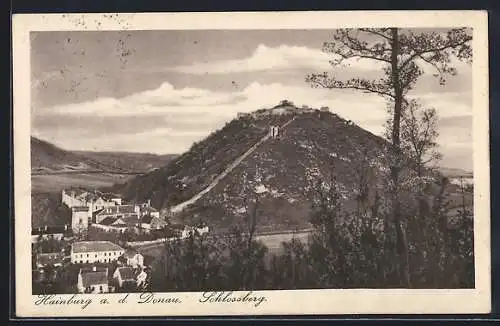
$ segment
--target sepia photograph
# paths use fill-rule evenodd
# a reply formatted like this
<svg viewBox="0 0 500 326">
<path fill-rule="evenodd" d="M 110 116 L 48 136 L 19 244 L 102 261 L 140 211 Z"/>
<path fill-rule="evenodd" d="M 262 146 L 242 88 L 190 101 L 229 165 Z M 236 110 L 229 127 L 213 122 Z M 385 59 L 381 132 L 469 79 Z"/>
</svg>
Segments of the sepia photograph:
<svg viewBox="0 0 500 326">
<path fill-rule="evenodd" d="M 23 223 L 23 287 L 36 309 L 53 310 L 72 305 L 83 314 L 93 306 L 91 298 L 136 296 L 137 302 L 165 314 L 164 305 L 185 304 L 194 292 L 193 304 L 219 304 L 218 313 L 256 314 L 261 306 L 268 306 L 264 312 L 292 312 L 272 300 L 272 294 L 294 290 L 289 299 L 300 315 L 299 297 L 319 290 L 360 291 L 393 291 L 444 290 L 449 301 L 453 289 L 483 296 L 489 305 L 489 240 L 489 218 L 488 125 L 487 89 L 477 89 L 487 85 L 487 75 L 477 77 L 478 64 L 487 65 L 487 54 L 478 54 L 476 37 L 484 32 L 486 16 L 463 12 L 476 25 L 456 19 L 446 25 L 435 16 L 409 27 L 402 13 L 390 24 L 316 26 L 304 17 L 294 28 L 287 24 L 260 28 L 239 26 L 237 13 L 230 21 L 236 25 L 210 28 L 210 14 L 196 27 L 141 28 L 119 15 L 89 15 L 80 20 L 65 14 L 57 18 L 76 28 L 32 29 L 23 34 L 26 84 L 14 83 L 14 89 L 23 87 L 23 108 L 14 107 L 14 116 L 22 111 L 24 128 L 15 124 L 15 145 L 28 176 L 21 177 L 30 196 L 22 194 L 24 209 L 16 212 L 16 225 Z M 240 303 L 241 308 L 224 308 L 224 304 Z M 263 22 L 273 21 L 264 14 L 258 14 Z M 111 21 L 117 28 L 100 28 Z M 248 22 L 258 16 L 245 15 Z M 344 299 L 337 293 L 337 304 Z M 352 305 L 343 312 L 356 310 Z"/>
</svg>

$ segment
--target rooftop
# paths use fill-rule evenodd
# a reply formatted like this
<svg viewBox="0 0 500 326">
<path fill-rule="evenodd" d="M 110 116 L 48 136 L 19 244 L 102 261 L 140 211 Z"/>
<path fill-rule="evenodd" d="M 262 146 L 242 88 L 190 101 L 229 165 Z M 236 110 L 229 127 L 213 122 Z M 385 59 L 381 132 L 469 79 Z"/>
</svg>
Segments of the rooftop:
<svg viewBox="0 0 500 326">
<path fill-rule="evenodd" d="M 119 218 L 111 216 L 107 216 L 107 217 L 100 221 L 99 224 L 108 226 L 111 225 L 116 222 Z"/>
<path fill-rule="evenodd" d="M 91 269 L 82 269 L 80 271 L 82 278 L 83 287 L 88 288 L 86 287 L 103 284 L 108 284 L 107 269 L 98 269 L 94 271 Z"/>
<path fill-rule="evenodd" d="M 130 267 L 119 267 L 117 270 L 120 275 L 122 280 L 135 280 L 135 274 L 134 270 Z"/>
<path fill-rule="evenodd" d="M 103 193 L 99 191 L 95 190 L 89 190 L 82 188 L 74 187 L 72 188 L 66 189 L 64 190 L 67 195 L 73 196 L 78 199 L 80 200 L 89 201 L 94 201 L 100 198 L 101 198 L 105 200 L 110 200 L 116 198 L 120 198 L 120 196 L 116 194 L 110 193 Z"/>
<path fill-rule="evenodd" d="M 89 207 L 85 206 L 73 206 L 71 209 L 74 211 L 88 211 L 89 209 Z"/>
<path fill-rule="evenodd" d="M 130 227 L 136 227 L 139 221 L 138 216 L 135 214 L 131 214 L 133 215 L 128 215 L 121 218 L 121 219 L 126 225 Z"/>
<path fill-rule="evenodd" d="M 135 213 L 135 205 L 115 205 L 117 206 L 113 206 L 107 207 L 100 211 L 97 215 L 106 215 L 125 214 L 130 214 Z"/>
<path fill-rule="evenodd" d="M 94 266 L 90 267 L 83 267 L 80 269 L 80 273 L 84 273 L 97 272 L 106 272 L 108 271 L 107 267 L 101 266 Z"/>
<path fill-rule="evenodd" d="M 95 252 L 108 251 L 119 251 L 124 249 L 121 247 L 109 241 L 85 241 L 83 242 L 76 242 L 72 244 L 72 252 L 75 253 Z"/>
<path fill-rule="evenodd" d="M 151 215 L 146 215 L 141 218 L 141 223 L 150 224 L 153 218 Z"/>
</svg>

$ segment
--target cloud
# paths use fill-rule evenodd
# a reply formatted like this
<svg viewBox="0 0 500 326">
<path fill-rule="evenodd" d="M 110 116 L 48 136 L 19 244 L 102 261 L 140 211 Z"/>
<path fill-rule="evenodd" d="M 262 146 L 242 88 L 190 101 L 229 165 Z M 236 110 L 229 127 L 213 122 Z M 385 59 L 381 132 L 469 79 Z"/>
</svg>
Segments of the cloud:
<svg viewBox="0 0 500 326">
<path fill-rule="evenodd" d="M 425 107 L 432 107 L 436 109 L 440 118 L 472 116 L 472 92 L 449 92 L 447 93 L 433 93 L 421 94 L 410 96 L 410 98 L 416 99 Z"/>
<path fill-rule="evenodd" d="M 334 71 L 343 75 L 348 74 L 353 76 L 360 71 L 372 71 L 381 73 L 382 70 L 387 64 L 383 62 L 362 58 L 353 58 L 345 60 L 339 65 L 334 67 L 329 63 L 333 59 L 340 59 L 338 55 L 329 54 L 325 53 L 319 49 L 310 48 L 303 46 L 282 45 L 275 47 L 270 47 L 264 44 L 259 44 L 255 50 L 248 57 L 237 59 L 231 59 L 208 62 L 195 62 L 191 64 L 165 68 L 166 70 L 181 73 L 199 75 L 210 74 L 225 74 L 251 72 L 268 72 L 288 70 L 309 70 L 312 72 Z M 458 72 L 462 74 L 470 74 L 472 70 L 472 66 L 454 57 L 450 57 L 450 65 L 457 68 Z M 422 60 L 415 60 L 426 75 L 433 75 L 437 72 L 435 67 Z"/>
<path fill-rule="evenodd" d="M 313 49 L 303 46 L 299 46 L 281 45 L 277 47 L 269 47 L 261 43 L 250 56 L 240 59 L 232 59 L 209 62 L 199 62 L 188 65 L 167 68 L 167 70 L 189 74 L 223 74 L 249 72 L 278 70 L 307 69 L 314 71 L 322 71 L 331 70 L 333 66 L 328 62 L 333 59 L 333 56 L 325 53 L 318 49 Z M 344 61 L 344 66 L 351 69 L 372 70 L 376 70 L 380 68 L 378 63 L 364 59 L 353 59 Z"/>
<path fill-rule="evenodd" d="M 146 151 L 160 153 L 179 153 L 188 149 L 194 141 L 198 141 L 236 116 L 238 112 L 249 112 L 276 105 L 280 100 L 287 99 L 294 102 L 297 106 L 306 105 L 313 107 L 328 106 L 334 112 L 347 119 L 376 134 L 381 134 L 386 117 L 386 106 L 384 100 L 376 95 L 364 94 L 355 91 L 316 89 L 305 86 L 292 86 L 279 83 L 262 84 L 255 81 L 239 91 L 230 92 L 214 91 L 198 88 L 176 88 L 166 82 L 156 88 L 121 98 L 104 98 L 75 104 L 47 107 L 36 111 L 33 120 L 34 134 L 69 149 L 94 150 Z M 435 107 L 444 119 L 442 145 L 446 153 L 446 145 L 451 144 L 455 152 L 460 149 L 454 136 L 456 132 L 465 133 L 467 125 L 463 123 L 455 128 L 452 118 L 471 116 L 469 95 L 453 93 L 423 95 L 422 101 Z M 461 142 L 466 147 L 472 145 Z"/>
</svg>

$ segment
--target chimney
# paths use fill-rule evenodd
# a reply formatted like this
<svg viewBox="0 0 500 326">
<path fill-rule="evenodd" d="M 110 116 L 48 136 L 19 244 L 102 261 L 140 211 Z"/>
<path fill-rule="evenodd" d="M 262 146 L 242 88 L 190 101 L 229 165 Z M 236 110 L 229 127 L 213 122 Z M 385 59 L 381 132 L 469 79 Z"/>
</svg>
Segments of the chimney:
<svg viewBox="0 0 500 326">
<path fill-rule="evenodd" d="M 97 270 L 96 266 L 93 266 L 92 269 L 93 272 L 96 272 Z"/>
<path fill-rule="evenodd" d="M 151 201 L 149 198 L 147 201 L 147 206 L 150 207 L 151 205 Z"/>
</svg>

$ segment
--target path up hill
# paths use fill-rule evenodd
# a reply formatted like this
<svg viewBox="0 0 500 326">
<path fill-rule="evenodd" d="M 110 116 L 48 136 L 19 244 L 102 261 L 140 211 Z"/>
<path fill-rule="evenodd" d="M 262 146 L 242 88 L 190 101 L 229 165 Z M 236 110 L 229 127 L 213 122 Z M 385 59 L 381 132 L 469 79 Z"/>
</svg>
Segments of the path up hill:
<svg viewBox="0 0 500 326">
<path fill-rule="evenodd" d="M 319 179 L 327 179 L 332 172 L 337 185 L 347 200 L 352 199 L 359 180 L 357 172 L 362 160 L 365 164 L 365 171 L 372 184 L 377 185 L 383 172 L 381 161 L 387 141 L 328 111 L 279 106 L 272 109 L 260 110 L 233 120 L 200 142 L 193 145 L 187 152 L 173 160 L 170 164 L 151 173 L 140 176 L 114 188 L 131 201 L 151 199 L 153 206 L 163 209 L 182 206 L 178 213 L 184 220 L 198 216 L 210 224 L 225 227 L 240 219 L 244 213 L 244 199 L 252 190 L 260 194 L 259 228 L 282 229 L 308 226 L 308 215 L 310 207 L 311 181 Z M 285 126 L 279 129 L 277 138 L 269 136 L 270 126 Z"/>
</svg>

